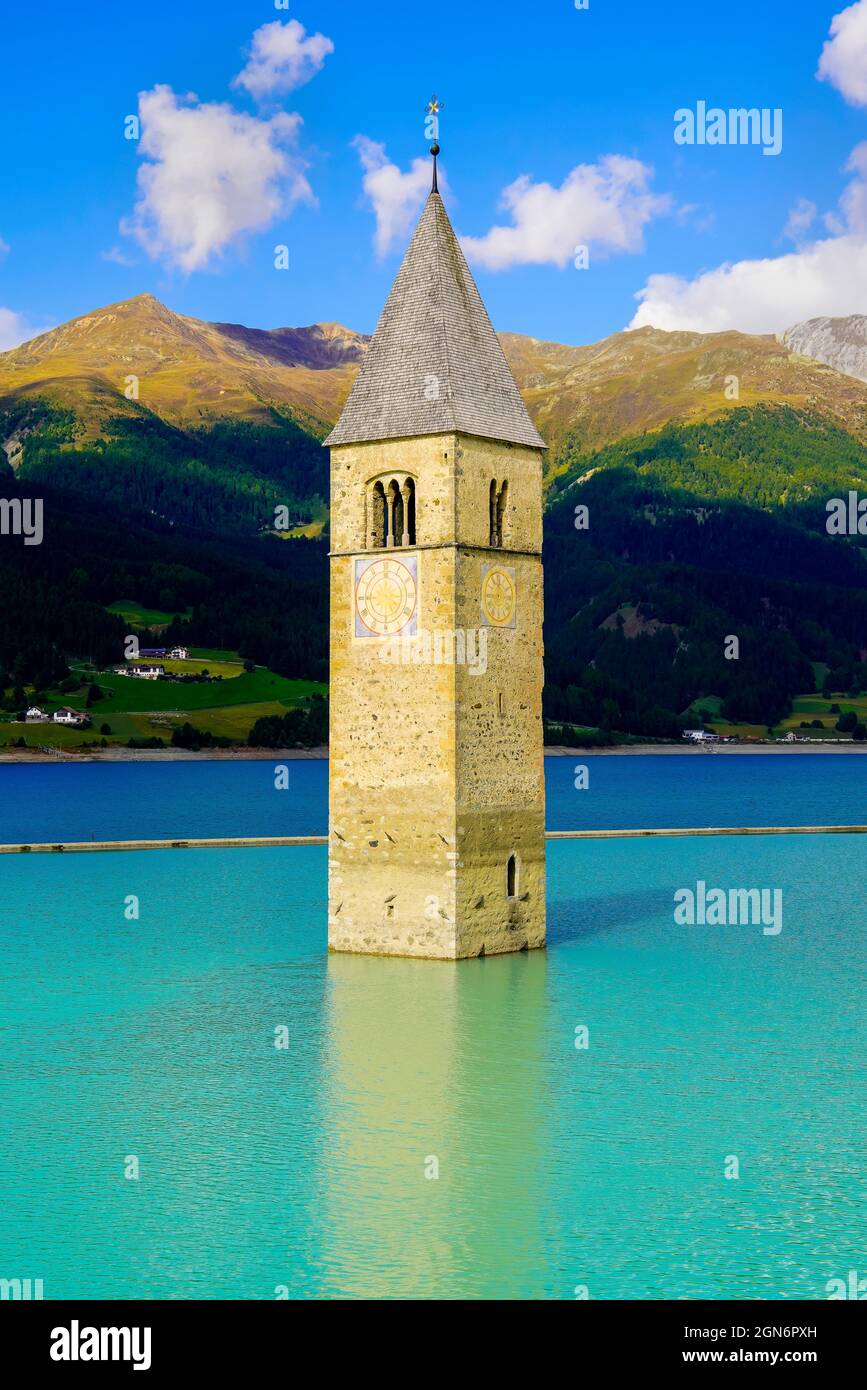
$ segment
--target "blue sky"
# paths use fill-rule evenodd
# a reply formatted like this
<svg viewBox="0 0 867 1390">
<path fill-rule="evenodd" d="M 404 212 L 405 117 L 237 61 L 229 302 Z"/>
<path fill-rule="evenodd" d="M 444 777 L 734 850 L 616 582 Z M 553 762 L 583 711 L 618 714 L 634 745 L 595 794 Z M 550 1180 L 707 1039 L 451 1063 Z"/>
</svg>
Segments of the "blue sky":
<svg viewBox="0 0 867 1390">
<path fill-rule="evenodd" d="M 867 32 L 867 0 L 850 6 L 815 0 L 732 0 L 714 7 L 599 0 L 578 11 L 573 0 L 518 3 L 355 4 L 150 0 L 147 7 L 47 2 L 6 9 L 0 92 L 0 344 L 146 290 L 182 313 L 257 326 L 295 325 L 330 319 L 370 332 L 394 275 L 427 178 L 424 104 L 434 91 L 445 103 L 439 130 L 449 209 L 496 327 L 572 343 L 591 342 L 638 319 L 666 327 L 774 331 L 816 313 L 867 312 L 867 144 Z M 676 145 L 674 112 L 708 106 L 781 109 L 783 150 L 767 157 L 758 145 Z M 834 16 L 839 16 L 821 81 L 816 72 Z M 128 114 L 141 115 L 141 139 L 123 138 Z M 571 247 L 588 245 L 589 268 L 574 268 Z M 273 266 L 277 245 L 288 247 L 289 270 Z"/>
</svg>

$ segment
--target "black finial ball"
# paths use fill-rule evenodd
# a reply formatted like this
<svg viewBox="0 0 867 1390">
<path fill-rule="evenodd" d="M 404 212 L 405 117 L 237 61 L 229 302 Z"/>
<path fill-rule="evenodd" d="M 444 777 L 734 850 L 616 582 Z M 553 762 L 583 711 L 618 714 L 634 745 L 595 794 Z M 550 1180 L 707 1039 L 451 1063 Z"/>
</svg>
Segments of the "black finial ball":
<svg viewBox="0 0 867 1390">
<path fill-rule="evenodd" d="M 438 156 L 440 152 L 439 144 L 435 142 L 430 149 L 430 154 L 434 157 Z"/>
</svg>

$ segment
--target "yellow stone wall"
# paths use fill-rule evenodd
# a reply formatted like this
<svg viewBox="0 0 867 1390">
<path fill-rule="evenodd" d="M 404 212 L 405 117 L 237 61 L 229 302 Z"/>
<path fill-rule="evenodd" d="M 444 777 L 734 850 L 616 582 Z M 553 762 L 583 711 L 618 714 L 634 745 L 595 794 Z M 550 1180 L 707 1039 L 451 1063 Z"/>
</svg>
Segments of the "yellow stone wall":
<svg viewBox="0 0 867 1390">
<path fill-rule="evenodd" d="M 345 446 L 332 449 L 331 678 L 329 893 L 329 945 L 332 950 L 452 958 L 544 946 L 544 799 L 541 710 L 542 664 L 541 458 L 537 450 L 463 436 L 440 436 Z M 416 555 L 419 566 L 419 633 L 466 633 L 472 665 L 433 663 L 422 636 L 396 651 L 393 639 L 354 638 L 354 560 L 357 555 Z M 416 546 L 367 552 L 365 506 L 369 480 L 392 471 L 416 480 Z M 480 660 L 481 570 L 484 562 L 506 565 L 516 573 L 517 609 L 515 628 L 486 627 L 486 670 Z M 490 478 L 510 481 L 503 549 L 488 547 Z M 519 861 L 516 895 L 506 897 L 506 862 L 513 852 Z"/>
</svg>

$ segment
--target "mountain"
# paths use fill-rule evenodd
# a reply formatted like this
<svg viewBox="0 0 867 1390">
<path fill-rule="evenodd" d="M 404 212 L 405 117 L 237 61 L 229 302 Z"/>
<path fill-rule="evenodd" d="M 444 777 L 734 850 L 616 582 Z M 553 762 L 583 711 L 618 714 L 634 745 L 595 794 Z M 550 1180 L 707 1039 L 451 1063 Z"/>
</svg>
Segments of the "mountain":
<svg viewBox="0 0 867 1390">
<path fill-rule="evenodd" d="M 865 319 L 800 324 L 784 341 L 738 333 L 668 333 L 645 327 L 578 348 L 506 333 L 500 339 L 532 418 L 550 445 L 546 461 L 546 718 L 555 722 L 674 737 L 698 700 L 730 721 L 776 722 L 816 680 L 855 694 L 867 689 L 867 568 L 862 539 L 827 535 L 825 501 L 854 489 L 867 493 L 867 383 L 809 355 L 834 339 L 851 370 Z M 120 623 L 105 610 L 119 598 L 189 617 L 170 628 L 173 640 L 238 651 L 284 675 L 322 674 L 327 660 L 327 451 L 320 446 L 366 354 L 369 338 L 335 323 L 264 330 L 179 316 L 147 294 L 73 320 L 0 357 L 0 468 L 6 493 L 40 491 L 54 529 L 41 549 L 6 545 L 0 551 L 0 587 L 8 599 L 0 623 L 0 666 L 19 683 L 62 670 L 65 655 L 116 651 Z M 735 632 L 743 644 L 739 662 L 724 659 L 723 640 Z M 274 535 L 276 507 L 286 508 L 291 541 Z M 576 530 L 576 507 L 587 507 L 589 530 Z"/>
<path fill-rule="evenodd" d="M 732 331 L 710 334 L 667 332 L 648 327 L 618 333 L 587 347 L 568 347 L 511 334 L 500 335 L 505 352 L 535 423 L 555 451 L 569 433 L 588 447 L 597 447 L 623 437 L 661 427 L 673 419 L 687 423 L 724 418 L 734 408 L 780 402 L 798 409 L 817 410 L 857 437 L 867 439 L 867 390 L 863 385 L 820 364 L 797 357 L 770 336 L 754 336 Z"/>
<path fill-rule="evenodd" d="M 94 495 L 177 524 L 248 535 L 273 527 L 276 506 L 288 506 L 288 528 L 323 528 L 327 517 L 327 458 L 319 443 L 348 393 L 368 339 L 334 323 L 268 331 L 230 324 L 212 324 L 175 313 L 150 295 L 145 294 L 78 317 L 0 356 L 0 439 L 11 467 L 25 481 L 53 484 L 84 495 Z"/>
<path fill-rule="evenodd" d="M 789 351 L 825 364 L 860 381 L 867 381 L 867 316 L 855 314 L 844 318 L 814 318 L 795 325 L 781 334 L 781 342 Z"/>
<path fill-rule="evenodd" d="M 139 415 L 142 408 L 179 429 L 201 428 L 226 419 L 270 426 L 276 410 L 319 435 L 336 419 L 366 351 L 370 337 L 333 323 L 267 330 L 203 321 L 175 313 L 150 295 L 143 294 L 72 320 L 0 356 L 0 400 L 7 405 L 37 397 L 75 412 L 80 439 L 97 438 L 107 418 Z M 677 420 L 688 422 L 720 418 L 737 406 L 781 401 L 799 409 L 818 410 L 858 438 L 867 438 L 867 389 L 859 382 L 773 339 L 734 332 L 703 334 L 642 329 L 616 333 L 594 345 L 573 347 L 509 333 L 499 335 L 506 355 L 534 422 L 555 450 L 567 433 L 594 447 Z M 126 397 L 129 376 L 138 377 L 138 404 Z M 813 322 L 854 324 L 854 319 Z M 739 380 L 736 395 L 729 382 L 733 376 Z"/>
<path fill-rule="evenodd" d="M 18 400 L 38 395 L 54 405 L 72 409 L 83 427 L 82 438 L 95 437 L 109 416 L 137 414 L 129 377 L 137 378 L 138 402 L 166 422 L 181 428 L 197 427 L 228 418 L 269 425 L 272 410 L 284 411 L 316 427 L 336 418 L 367 345 L 367 338 L 337 324 L 317 324 L 307 328 L 258 330 L 232 324 L 213 324 L 175 313 L 147 293 L 83 315 L 0 356 L 0 398 Z"/>
</svg>

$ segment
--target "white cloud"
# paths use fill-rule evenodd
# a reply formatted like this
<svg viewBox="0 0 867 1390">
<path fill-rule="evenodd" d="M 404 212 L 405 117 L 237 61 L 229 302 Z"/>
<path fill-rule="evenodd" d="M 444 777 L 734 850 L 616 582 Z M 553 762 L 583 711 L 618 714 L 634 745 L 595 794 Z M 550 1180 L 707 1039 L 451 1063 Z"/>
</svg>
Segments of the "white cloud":
<svg viewBox="0 0 867 1390">
<path fill-rule="evenodd" d="M 141 131 L 139 153 L 145 160 L 138 172 L 138 197 L 132 216 L 122 221 L 121 232 L 135 237 L 151 257 L 190 272 L 204 267 L 248 233 L 262 230 L 301 201 L 316 203 L 304 173 L 305 163 L 293 150 L 302 118 L 296 114 L 279 113 L 267 121 L 242 113 L 225 103 L 200 104 L 193 94 L 179 99 L 169 86 L 159 85 L 139 96 Z"/>
<path fill-rule="evenodd" d="M 841 232 L 778 257 L 728 263 L 702 273 L 692 280 L 665 274 L 652 275 L 636 297 L 641 304 L 628 327 L 653 326 L 660 329 L 712 332 L 734 329 L 752 333 L 777 333 L 794 323 L 817 316 L 843 316 L 867 310 L 867 142 L 856 147 L 846 167 L 853 175 L 840 200 Z"/>
<path fill-rule="evenodd" d="M 378 256 L 382 257 L 409 232 L 416 215 L 431 188 L 432 172 L 430 158 L 415 157 L 408 172 L 404 173 L 387 157 L 384 145 L 360 134 L 352 142 L 358 153 L 364 170 L 363 187 L 372 204 L 376 219 L 374 245 Z M 441 169 L 438 181 L 441 192 L 448 192 L 445 178 Z"/>
<path fill-rule="evenodd" d="M 134 260 L 129 257 L 117 246 L 113 246 L 107 250 L 100 251 L 100 259 L 104 261 L 116 264 L 120 266 L 129 268 L 137 264 Z"/>
<path fill-rule="evenodd" d="M 849 103 L 858 106 L 867 106 L 867 0 L 857 1 L 833 17 L 830 28 L 831 37 L 825 42 L 820 58 L 817 77 L 828 81 L 837 88 Z"/>
<path fill-rule="evenodd" d="M 817 216 L 817 207 L 815 203 L 802 197 L 790 211 L 783 233 L 784 238 L 791 240 L 798 244 L 802 242 Z"/>
<path fill-rule="evenodd" d="M 263 25 L 253 33 L 247 65 L 234 79 L 232 85 L 243 87 L 257 100 L 280 95 L 307 83 L 322 69 L 326 57 L 335 50 L 332 40 L 320 33 L 308 35 L 300 22 L 293 19 L 284 24 L 278 20 Z"/>
<path fill-rule="evenodd" d="M 5 352 L 47 331 L 46 327 L 36 327 L 29 323 L 23 314 L 0 306 L 0 352 Z"/>
<path fill-rule="evenodd" d="M 671 198 L 649 191 L 652 169 L 636 159 L 619 155 L 606 155 L 596 164 L 577 165 L 557 188 L 548 183 L 534 184 L 529 176 L 522 175 L 504 190 L 500 204 L 511 213 L 513 226 L 493 226 L 483 238 L 462 237 L 462 245 L 469 259 L 494 271 L 522 264 L 551 264 L 562 268 L 574 258 L 577 246 L 585 245 L 598 256 L 642 250 L 644 227 L 653 217 L 671 210 Z"/>
</svg>

